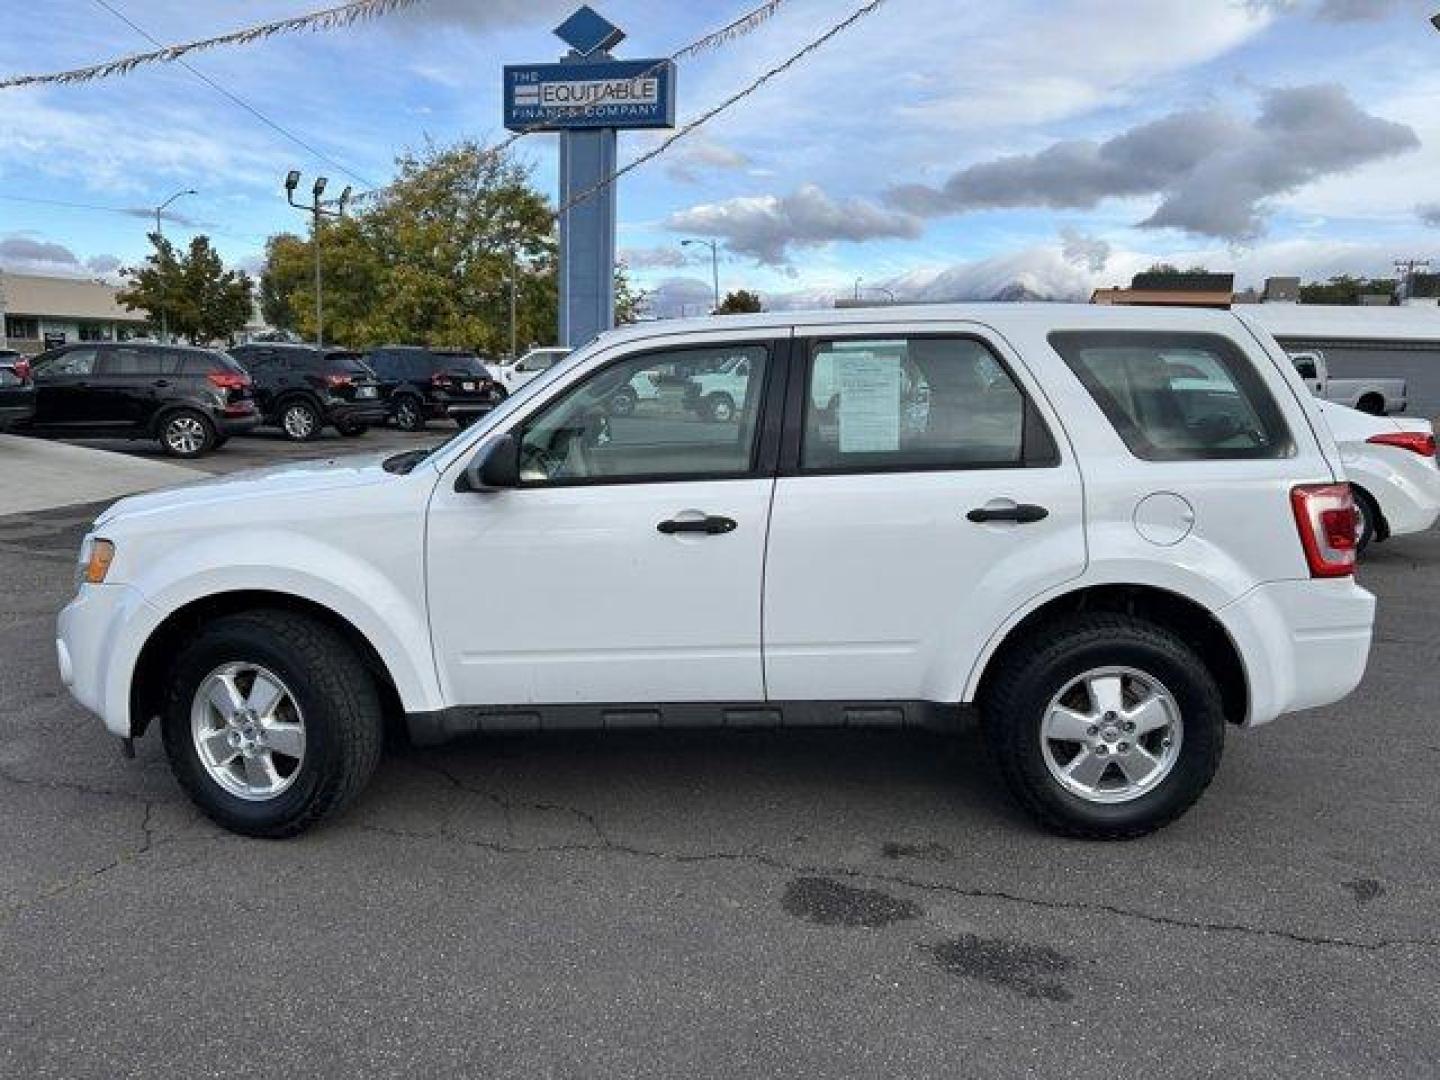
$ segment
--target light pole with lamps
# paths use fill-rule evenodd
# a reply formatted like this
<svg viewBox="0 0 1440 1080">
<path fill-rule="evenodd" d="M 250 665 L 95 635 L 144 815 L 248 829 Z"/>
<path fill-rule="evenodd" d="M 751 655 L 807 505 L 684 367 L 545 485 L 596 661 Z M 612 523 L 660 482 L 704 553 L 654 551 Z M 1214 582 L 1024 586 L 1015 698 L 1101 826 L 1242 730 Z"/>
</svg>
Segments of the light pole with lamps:
<svg viewBox="0 0 1440 1080">
<path fill-rule="evenodd" d="M 156 228 L 155 232 L 157 252 L 164 259 L 163 249 L 162 212 L 175 201 L 184 196 L 198 194 L 194 189 L 185 189 L 175 193 L 154 209 Z M 161 344 L 168 344 L 168 321 L 166 305 L 164 267 L 161 266 L 160 283 Z"/>
<path fill-rule="evenodd" d="M 718 272 L 718 241 L 711 239 L 692 239 L 681 240 L 682 247 L 687 247 L 693 245 L 699 245 L 708 247 L 711 253 L 714 306 L 712 313 L 718 313 L 721 303 L 721 299 Z"/>
<path fill-rule="evenodd" d="M 320 243 L 321 222 L 324 217 L 343 217 L 353 189 L 347 185 L 342 191 L 339 199 L 332 203 L 338 209 L 331 210 L 321 200 L 328 181 L 324 176 L 317 177 L 312 189 L 312 201 L 310 205 L 296 202 L 294 197 L 301 177 L 299 170 L 290 170 L 285 181 L 285 188 L 289 205 L 312 214 L 312 245 L 314 249 L 315 304 L 316 322 L 316 346 L 323 348 L 323 320 L 322 277 Z"/>
</svg>

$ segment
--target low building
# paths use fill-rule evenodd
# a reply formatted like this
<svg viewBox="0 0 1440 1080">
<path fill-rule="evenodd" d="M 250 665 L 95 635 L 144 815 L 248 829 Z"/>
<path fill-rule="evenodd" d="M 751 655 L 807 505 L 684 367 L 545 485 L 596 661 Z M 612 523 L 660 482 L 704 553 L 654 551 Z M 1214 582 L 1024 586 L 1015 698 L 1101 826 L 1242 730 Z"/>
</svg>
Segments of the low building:
<svg viewBox="0 0 1440 1080">
<path fill-rule="evenodd" d="M 4 325 L 3 346 L 30 354 L 70 342 L 127 340 L 145 335 L 148 329 L 145 315 L 125 309 L 116 299 L 117 287 L 101 281 L 0 271 L 0 311 Z"/>
<path fill-rule="evenodd" d="M 1147 273 L 1136 274 L 1129 288 L 1116 287 L 1096 290 L 1091 302 L 1099 305 L 1177 307 L 1195 307 L 1229 309 L 1235 301 L 1234 274 L 1190 273 Z"/>
</svg>

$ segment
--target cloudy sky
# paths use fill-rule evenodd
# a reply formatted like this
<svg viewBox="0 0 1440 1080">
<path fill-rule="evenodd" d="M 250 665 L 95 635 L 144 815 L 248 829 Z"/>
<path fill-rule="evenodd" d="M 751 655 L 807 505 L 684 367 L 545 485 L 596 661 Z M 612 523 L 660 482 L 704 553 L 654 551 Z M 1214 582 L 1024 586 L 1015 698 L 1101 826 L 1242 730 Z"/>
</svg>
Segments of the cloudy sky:
<svg viewBox="0 0 1440 1080">
<path fill-rule="evenodd" d="M 1440 0 L 894 0 L 620 185 L 621 245 L 636 277 L 667 313 L 709 301 L 709 254 L 698 264 L 678 240 L 701 235 L 723 241 L 722 288 L 756 288 L 776 304 L 815 302 L 875 286 L 912 298 L 988 297 L 1017 283 L 1045 296 L 1082 297 L 1158 260 L 1236 270 L 1245 284 L 1270 274 L 1387 273 L 1394 257 L 1440 257 L 1440 35 L 1427 22 Z M 500 138 L 500 65 L 555 59 L 562 48 L 551 32 L 574 0 L 430 0 L 422 8 L 344 31 L 282 38 L 194 57 L 195 74 L 171 64 L 88 85 L 0 90 L 0 266 L 102 275 L 145 254 L 146 209 L 181 187 L 199 192 L 176 203 L 166 235 L 210 234 L 227 258 L 253 266 L 267 234 L 303 223 L 285 204 L 280 180 L 291 166 L 363 188 L 387 180 L 395 151 L 425 139 Z M 164 42 L 187 40 L 323 6 L 318 0 L 35 0 L 6 7 L 0 74 L 15 75 L 69 68 L 149 46 L 115 11 Z M 818 35 L 862 0 L 788 0 L 759 31 L 680 67 L 680 117 L 702 113 Z M 616 54 L 637 59 L 667 54 L 759 1 L 597 0 L 596 7 L 631 33 Z M 535 134 L 518 144 L 543 189 L 555 189 L 555 137 Z M 622 162 L 656 144 L 656 134 L 622 134 Z M 304 149 L 249 110 L 281 125 Z"/>
</svg>

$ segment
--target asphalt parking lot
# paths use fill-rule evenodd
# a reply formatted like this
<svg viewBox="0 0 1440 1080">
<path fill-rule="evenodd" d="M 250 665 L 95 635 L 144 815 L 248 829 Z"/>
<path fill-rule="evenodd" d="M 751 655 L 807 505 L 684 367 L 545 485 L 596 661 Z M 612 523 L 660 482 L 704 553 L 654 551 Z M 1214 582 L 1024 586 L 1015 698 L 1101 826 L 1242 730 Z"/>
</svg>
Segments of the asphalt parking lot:
<svg viewBox="0 0 1440 1080">
<path fill-rule="evenodd" d="M 1440 769 L 1440 532 L 1383 545 L 1368 558 L 1361 578 L 1383 601 L 1369 676 L 1350 701 L 1233 737 L 1209 796 L 1177 826 L 1139 843 L 1099 846 L 1040 835 L 1009 804 L 987 765 L 978 734 L 712 733 L 494 738 L 390 755 L 353 811 L 294 842 L 241 841 L 198 818 L 172 781 L 156 736 L 143 740 L 132 763 L 62 689 L 53 665 L 52 620 L 71 592 L 75 552 L 95 505 L 0 517 L 0 991 L 0 1075 L 34 1077 L 354 1075 L 747 1076 L 1433 1076 L 1440 1056 L 1440 804 L 1435 777 Z M 295 456 L 278 436 L 236 440 L 202 466 L 222 470 Z M 381 432 L 303 446 L 300 455 L 417 445 L 418 437 Z"/>
</svg>

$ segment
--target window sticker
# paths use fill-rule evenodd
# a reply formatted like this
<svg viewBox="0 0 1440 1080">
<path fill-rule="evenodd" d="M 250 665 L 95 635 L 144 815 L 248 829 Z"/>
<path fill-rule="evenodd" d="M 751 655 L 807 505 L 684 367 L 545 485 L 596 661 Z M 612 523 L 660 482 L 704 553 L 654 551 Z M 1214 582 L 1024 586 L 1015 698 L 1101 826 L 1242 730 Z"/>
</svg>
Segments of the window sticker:
<svg viewBox="0 0 1440 1080">
<path fill-rule="evenodd" d="M 882 453 L 899 451 L 900 442 L 900 412 L 902 370 L 893 356 L 880 357 L 872 352 L 847 351 L 833 354 L 840 396 L 839 412 L 840 453 Z"/>
</svg>

